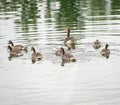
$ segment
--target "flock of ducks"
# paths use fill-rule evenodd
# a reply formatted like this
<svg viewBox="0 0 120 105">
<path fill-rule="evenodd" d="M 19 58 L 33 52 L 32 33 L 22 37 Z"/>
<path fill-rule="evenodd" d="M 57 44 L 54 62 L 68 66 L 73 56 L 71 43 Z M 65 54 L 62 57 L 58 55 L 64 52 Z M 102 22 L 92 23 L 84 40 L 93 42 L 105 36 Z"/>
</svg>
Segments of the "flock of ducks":
<svg viewBox="0 0 120 105">
<path fill-rule="evenodd" d="M 107 58 L 109 58 L 110 52 L 109 48 L 108 50 L 109 44 L 107 44 L 106 43 L 105 48 L 102 49 L 100 53 L 101 55 Z M 97 40 L 93 43 L 93 47 L 96 49 L 99 49 L 101 46 L 101 42 L 98 40 Z"/>
<path fill-rule="evenodd" d="M 10 40 L 9 40 L 7 49 L 8 48 L 9 50 L 9 58 L 23 56 L 23 55 L 22 51 L 27 52 L 28 52 L 27 47 L 28 46 L 18 45 L 14 45 L 12 41 Z M 62 61 L 61 64 L 61 66 L 65 66 L 63 65 L 67 62 L 76 62 L 76 58 L 71 54 L 70 53 L 65 51 L 63 47 L 62 47 L 55 52 L 56 56 L 60 56 Z M 67 31 L 67 36 L 64 40 L 64 44 L 68 49 L 68 51 L 72 49 L 75 49 L 75 47 L 77 43 L 76 44 L 76 39 L 74 37 L 70 37 L 70 29 L 68 26 Z M 40 52 L 36 52 L 35 48 L 33 47 L 31 47 L 31 51 L 33 52 L 31 55 L 31 62 L 34 64 L 36 61 L 40 61 L 42 58 L 42 54 Z M 106 43 L 105 48 L 102 49 L 100 53 L 101 55 L 107 58 L 109 58 L 110 52 L 110 50 L 108 48 L 109 45 L 107 44 Z M 96 50 L 97 49 L 101 48 L 101 42 L 98 40 L 97 40 L 93 42 L 93 46 Z"/>
</svg>

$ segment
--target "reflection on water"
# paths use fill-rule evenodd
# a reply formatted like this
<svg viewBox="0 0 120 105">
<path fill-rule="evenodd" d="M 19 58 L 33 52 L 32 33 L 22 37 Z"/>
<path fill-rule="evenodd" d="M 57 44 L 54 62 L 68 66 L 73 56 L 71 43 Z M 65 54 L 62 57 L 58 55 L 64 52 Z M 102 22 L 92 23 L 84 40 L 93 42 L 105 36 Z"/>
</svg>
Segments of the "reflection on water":
<svg viewBox="0 0 120 105">
<path fill-rule="evenodd" d="M 15 0 L 1 0 L 0 3 L 0 63 L 0 105 L 34 105 L 57 105 L 94 105 L 98 104 L 107 105 L 118 105 L 120 102 L 120 79 L 119 74 L 120 64 L 119 66 L 120 58 L 120 34 L 119 36 L 120 30 L 119 31 L 120 23 L 120 1 L 116 0 L 72 0 L 68 1 L 62 0 L 52 0 L 54 1 L 46 0 L 21 0 L 23 1 Z M 65 28 L 69 26 L 71 29 L 71 36 L 74 36 L 77 40 L 76 49 L 67 52 L 73 54 L 76 58 L 78 62 L 72 63 L 66 63 L 64 67 L 60 67 L 61 61 L 60 57 L 55 56 L 55 51 L 61 47 L 64 47 L 67 51 L 67 49 L 64 45 L 63 41 L 67 34 Z M 28 49 L 28 53 L 24 53 L 22 57 L 15 58 L 10 61 L 8 59 L 9 54 L 7 50 L 8 40 L 12 40 L 16 44 L 27 45 Z M 41 61 L 34 64 L 31 63 L 31 52 L 30 50 L 32 46 L 38 51 L 42 53 L 43 57 Z M 100 52 L 107 42 L 110 46 L 109 48 L 111 52 L 110 58 L 106 59 L 100 55 Z M 93 42 L 98 38 L 102 43 L 102 48 L 95 50 L 92 46 Z"/>
</svg>

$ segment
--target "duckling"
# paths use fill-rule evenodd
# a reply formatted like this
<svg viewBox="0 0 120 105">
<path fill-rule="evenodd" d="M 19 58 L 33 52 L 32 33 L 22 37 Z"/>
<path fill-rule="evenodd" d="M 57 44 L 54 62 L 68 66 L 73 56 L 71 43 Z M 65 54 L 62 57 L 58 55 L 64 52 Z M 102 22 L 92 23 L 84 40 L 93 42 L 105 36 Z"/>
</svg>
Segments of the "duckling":
<svg viewBox="0 0 120 105">
<path fill-rule="evenodd" d="M 12 41 L 10 39 L 8 43 L 9 44 L 13 47 L 11 48 L 15 48 L 21 51 L 24 50 L 26 53 L 27 51 L 27 47 L 22 45 L 14 45 Z"/>
<path fill-rule="evenodd" d="M 106 44 L 104 49 L 102 49 L 100 53 L 101 53 L 101 55 L 107 58 L 109 58 L 110 52 L 110 50 L 108 48 L 109 44 Z"/>
<path fill-rule="evenodd" d="M 62 61 L 61 66 L 64 66 L 64 63 L 67 62 L 76 62 L 76 60 L 74 56 L 69 53 L 65 52 L 64 48 L 62 46 L 61 48 L 62 54 L 61 52 Z"/>
<path fill-rule="evenodd" d="M 9 53 L 10 57 L 9 55 L 9 58 L 16 57 L 23 56 L 23 53 L 19 50 L 15 48 L 12 48 L 12 47 L 8 45 Z"/>
<path fill-rule="evenodd" d="M 38 52 L 36 52 L 34 47 L 31 47 L 31 51 L 33 51 L 32 55 L 31 60 L 33 64 L 37 61 L 40 61 L 42 58 L 42 54 Z"/>
<path fill-rule="evenodd" d="M 68 46 L 68 50 L 73 49 L 75 49 L 76 41 L 74 38 L 75 37 L 70 37 L 70 28 L 68 26 L 67 31 L 67 36 L 64 40 L 64 44 L 67 48 Z"/>
<path fill-rule="evenodd" d="M 101 47 L 101 42 L 99 40 L 95 40 L 97 41 L 94 41 L 93 46 L 96 50 L 97 49 Z"/>
</svg>

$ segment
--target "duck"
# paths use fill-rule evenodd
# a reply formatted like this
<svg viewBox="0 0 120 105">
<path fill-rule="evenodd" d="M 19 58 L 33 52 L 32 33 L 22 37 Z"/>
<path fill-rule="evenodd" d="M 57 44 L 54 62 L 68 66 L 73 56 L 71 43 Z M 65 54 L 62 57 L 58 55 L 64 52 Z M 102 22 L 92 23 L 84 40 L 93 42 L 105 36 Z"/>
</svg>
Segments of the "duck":
<svg viewBox="0 0 120 105">
<path fill-rule="evenodd" d="M 93 46 L 95 49 L 99 49 L 101 46 L 101 42 L 97 39 L 98 40 L 94 41 Z"/>
<path fill-rule="evenodd" d="M 64 63 L 67 62 L 76 62 L 76 58 L 72 55 L 70 53 L 66 52 L 65 51 L 63 47 L 59 48 L 61 49 L 61 55 L 62 61 L 61 66 L 64 66 Z"/>
<path fill-rule="evenodd" d="M 100 53 L 101 53 L 101 55 L 107 58 L 109 58 L 110 52 L 109 48 L 108 50 L 109 44 L 106 44 L 104 49 L 102 49 Z"/>
<path fill-rule="evenodd" d="M 23 56 L 23 53 L 19 50 L 16 48 L 12 48 L 9 44 L 7 48 L 9 49 L 9 54 L 10 56 L 8 58 L 16 57 Z"/>
<path fill-rule="evenodd" d="M 76 41 L 74 37 L 70 37 L 70 27 L 67 27 L 67 36 L 64 40 L 64 44 L 67 48 L 68 46 L 68 50 L 75 49 Z"/>
<path fill-rule="evenodd" d="M 31 51 L 33 51 L 31 58 L 31 60 L 33 64 L 37 61 L 40 61 L 42 58 L 42 54 L 40 52 L 36 52 L 35 48 L 33 47 L 31 47 Z"/>
<path fill-rule="evenodd" d="M 8 43 L 9 44 L 13 47 L 11 48 L 13 48 L 17 49 L 21 51 L 24 50 L 25 52 L 29 51 L 27 49 L 27 46 L 19 45 L 14 45 L 12 41 L 10 39 Z"/>
</svg>

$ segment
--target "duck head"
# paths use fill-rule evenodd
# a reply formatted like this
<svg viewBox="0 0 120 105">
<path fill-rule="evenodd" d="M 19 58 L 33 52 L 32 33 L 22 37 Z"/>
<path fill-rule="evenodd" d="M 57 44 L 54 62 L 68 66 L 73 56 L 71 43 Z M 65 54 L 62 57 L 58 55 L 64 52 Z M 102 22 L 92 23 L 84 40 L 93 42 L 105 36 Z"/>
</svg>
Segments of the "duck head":
<svg viewBox="0 0 120 105">
<path fill-rule="evenodd" d="M 35 53 L 36 52 L 34 47 L 31 47 L 31 51 L 33 51 Z"/>
<path fill-rule="evenodd" d="M 9 44 L 13 46 L 15 45 L 13 43 L 10 39 L 8 43 Z"/>
</svg>

